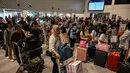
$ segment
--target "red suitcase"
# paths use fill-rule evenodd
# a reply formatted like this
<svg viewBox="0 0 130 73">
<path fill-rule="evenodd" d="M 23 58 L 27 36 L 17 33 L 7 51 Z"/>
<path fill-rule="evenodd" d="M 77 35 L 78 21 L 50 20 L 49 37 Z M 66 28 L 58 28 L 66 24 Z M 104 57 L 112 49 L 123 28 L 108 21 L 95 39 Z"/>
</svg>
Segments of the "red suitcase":
<svg viewBox="0 0 130 73">
<path fill-rule="evenodd" d="M 116 71 L 117 70 L 120 59 L 120 52 L 111 52 L 109 56 L 106 64 L 107 68 L 113 71 Z"/>
</svg>

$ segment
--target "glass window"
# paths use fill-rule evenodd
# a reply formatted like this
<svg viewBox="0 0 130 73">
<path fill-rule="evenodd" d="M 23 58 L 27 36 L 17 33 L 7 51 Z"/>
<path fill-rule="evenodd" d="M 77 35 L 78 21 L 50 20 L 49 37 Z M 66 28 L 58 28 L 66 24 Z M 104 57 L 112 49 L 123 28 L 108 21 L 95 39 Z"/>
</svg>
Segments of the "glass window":
<svg viewBox="0 0 130 73">
<path fill-rule="evenodd" d="M 111 5 L 112 4 L 112 0 L 105 0 L 105 5 Z"/>
</svg>

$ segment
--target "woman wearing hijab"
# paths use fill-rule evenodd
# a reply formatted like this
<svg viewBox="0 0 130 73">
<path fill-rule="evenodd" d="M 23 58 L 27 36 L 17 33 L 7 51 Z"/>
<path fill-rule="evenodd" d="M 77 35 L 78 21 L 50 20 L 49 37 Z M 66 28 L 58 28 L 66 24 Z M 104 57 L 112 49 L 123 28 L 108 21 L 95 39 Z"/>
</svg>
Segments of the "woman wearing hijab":
<svg viewBox="0 0 130 73">
<path fill-rule="evenodd" d="M 52 52 L 51 61 L 52 59 L 53 64 L 53 68 L 52 73 L 59 73 L 58 70 L 58 66 L 56 60 L 57 59 L 61 58 L 60 57 L 60 56 L 57 51 L 58 46 L 59 46 L 58 42 L 60 42 L 60 29 L 58 25 L 54 25 L 52 29 L 53 29 L 53 32 L 49 39 L 49 51 Z"/>
</svg>

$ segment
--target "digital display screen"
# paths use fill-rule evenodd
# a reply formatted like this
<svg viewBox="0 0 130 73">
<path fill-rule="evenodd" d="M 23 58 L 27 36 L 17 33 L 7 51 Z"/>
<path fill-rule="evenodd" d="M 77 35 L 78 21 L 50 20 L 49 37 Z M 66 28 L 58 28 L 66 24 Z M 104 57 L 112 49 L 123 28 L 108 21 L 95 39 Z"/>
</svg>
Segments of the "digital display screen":
<svg viewBox="0 0 130 73">
<path fill-rule="evenodd" d="M 104 0 L 90 0 L 90 2 L 104 2 Z"/>
<path fill-rule="evenodd" d="M 88 8 L 89 11 L 103 11 L 104 9 L 104 0 L 90 0 L 89 4 L 87 5 L 89 5 Z"/>
</svg>

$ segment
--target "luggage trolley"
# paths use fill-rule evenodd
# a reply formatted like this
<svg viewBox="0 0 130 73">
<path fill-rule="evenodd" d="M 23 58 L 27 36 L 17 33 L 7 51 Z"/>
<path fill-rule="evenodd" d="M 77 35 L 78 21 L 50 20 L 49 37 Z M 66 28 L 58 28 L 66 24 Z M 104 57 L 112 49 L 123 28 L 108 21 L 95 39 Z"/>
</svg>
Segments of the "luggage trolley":
<svg viewBox="0 0 130 73">
<path fill-rule="evenodd" d="M 60 59 L 55 60 L 57 61 L 59 73 L 67 73 L 66 68 L 66 67 L 70 62 L 74 61 L 75 57 L 74 56 L 70 58 L 62 62 L 61 63 Z"/>
<path fill-rule="evenodd" d="M 61 57 L 60 59 L 56 59 L 56 60 L 58 67 L 59 73 L 67 73 L 66 68 L 66 67 L 70 62 L 74 61 L 75 57 L 73 53 L 74 51 L 70 48 L 71 47 L 66 44 L 62 45 L 59 45 L 57 49 L 57 51 Z M 68 51 L 69 53 L 66 55 L 66 54 Z M 69 50 L 66 50 L 67 49 Z M 63 53 L 63 51 L 64 51 L 64 52 Z M 65 52 L 66 52 L 66 53 L 65 54 Z M 64 55 L 63 56 L 63 54 L 64 54 Z M 69 54 L 69 55 L 68 56 L 68 54 Z M 54 54 L 54 56 L 55 56 L 55 55 Z"/>
</svg>

